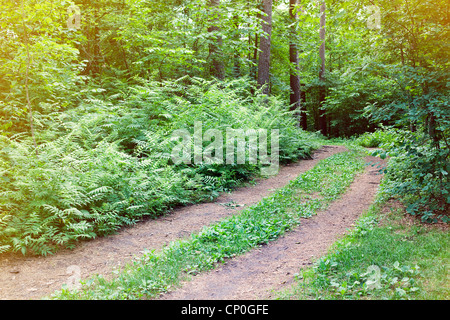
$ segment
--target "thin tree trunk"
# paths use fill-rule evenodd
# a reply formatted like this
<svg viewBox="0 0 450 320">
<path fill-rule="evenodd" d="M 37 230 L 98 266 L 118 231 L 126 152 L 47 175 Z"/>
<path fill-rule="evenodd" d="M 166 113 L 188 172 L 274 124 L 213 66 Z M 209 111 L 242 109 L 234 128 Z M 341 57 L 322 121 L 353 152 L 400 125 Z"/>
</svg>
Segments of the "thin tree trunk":
<svg viewBox="0 0 450 320">
<path fill-rule="evenodd" d="M 34 128 L 33 115 L 29 92 L 29 72 L 31 61 L 30 53 L 29 50 L 28 35 L 25 23 L 25 17 L 24 4 L 22 0 L 22 23 L 24 31 L 25 44 L 27 56 L 27 62 L 25 78 L 25 89 L 27 104 L 28 113 L 30 125 L 30 129 L 36 155 L 38 155 L 37 143 L 36 141 Z"/>
<path fill-rule="evenodd" d="M 215 44 L 213 41 L 210 45 L 209 52 L 212 59 L 211 71 L 212 75 L 220 80 L 223 80 L 225 76 L 224 69 L 223 59 L 221 55 L 222 39 L 218 34 L 216 37 Z M 210 0 L 209 5 L 211 11 L 215 12 L 220 5 L 220 0 Z M 220 27 L 213 25 L 208 28 L 208 32 L 212 33 L 215 32 L 220 32 Z M 216 17 L 213 21 L 217 21 Z"/>
<path fill-rule="evenodd" d="M 263 0 L 263 11 L 265 14 L 262 18 L 262 27 L 263 33 L 260 38 L 260 52 L 258 64 L 258 73 L 257 82 L 259 87 L 264 87 L 263 92 L 265 94 L 269 94 L 270 68 L 271 46 L 272 19 L 272 8 L 273 0 Z"/>
<path fill-rule="evenodd" d="M 306 99 L 306 93 L 304 90 L 305 84 L 301 83 L 300 86 L 300 92 L 301 110 L 301 114 L 300 112 L 301 117 L 300 120 L 301 128 L 306 131 L 307 130 L 307 126 Z"/>
<path fill-rule="evenodd" d="M 300 110 L 301 106 L 299 69 L 298 60 L 298 53 L 296 41 L 296 28 L 297 14 L 293 12 L 297 3 L 297 0 L 290 0 L 289 7 L 289 11 L 290 23 L 292 24 L 291 31 L 289 49 L 289 56 L 291 68 L 290 71 L 290 86 L 291 90 L 290 99 L 291 110 L 296 110 L 299 116 L 299 120 L 298 124 L 300 127 Z"/>
<path fill-rule="evenodd" d="M 240 55 L 238 50 L 236 50 L 234 56 L 233 74 L 236 78 L 241 76 L 240 59 Z M 239 18 L 236 14 L 233 18 L 236 32 L 234 38 L 235 41 L 238 42 L 240 37 L 239 30 Z"/>
<path fill-rule="evenodd" d="M 251 69 L 252 71 L 252 78 L 257 81 L 257 74 L 258 74 L 256 65 L 258 60 L 258 51 L 259 39 L 257 35 L 255 37 L 254 51 L 253 54 L 253 60 L 252 60 L 254 64 Z"/>
<path fill-rule="evenodd" d="M 319 54 L 321 62 L 321 66 L 319 76 L 320 83 L 319 104 L 320 104 L 319 111 L 319 129 L 323 135 L 328 135 L 327 128 L 326 113 L 322 108 L 324 104 L 325 100 L 326 93 L 325 82 L 325 38 L 326 32 L 325 34 L 326 18 L 326 7 L 325 0 L 322 0 L 320 7 L 320 33 L 321 45 L 319 50 Z"/>
<path fill-rule="evenodd" d="M 100 55 L 101 57 L 100 48 L 100 36 L 99 23 L 100 19 L 99 14 L 99 10 L 96 5 L 93 8 L 93 19 L 92 23 L 94 24 L 90 31 L 89 48 L 89 53 L 90 57 L 89 58 L 88 69 L 90 74 L 96 76 L 100 75 Z"/>
<path fill-rule="evenodd" d="M 251 63 L 249 69 L 249 74 L 251 79 L 255 81 L 257 81 L 257 66 L 256 66 L 258 59 L 258 41 L 259 39 L 257 35 L 256 35 L 254 39 L 254 46 L 253 55 L 251 59 Z M 253 86 L 251 88 L 251 94 L 253 95 L 255 92 L 255 90 Z"/>
<path fill-rule="evenodd" d="M 251 51 L 253 39 L 250 33 L 248 35 L 248 54 L 247 58 L 249 63 L 248 67 L 249 65 L 248 71 L 249 69 L 249 75 L 251 78 L 256 80 L 254 69 L 254 64 L 256 63 L 256 59 L 252 58 L 252 53 Z M 248 10 L 247 17 L 248 15 L 248 21 L 247 26 L 250 30 L 250 13 L 251 5 L 250 0 L 247 0 Z M 255 47 L 256 49 L 256 44 Z"/>
<path fill-rule="evenodd" d="M 430 137 L 432 141 L 432 144 L 437 148 L 439 148 L 439 139 L 436 128 L 437 128 L 437 125 L 435 116 L 431 113 L 429 113 L 428 130 L 428 134 Z"/>
</svg>

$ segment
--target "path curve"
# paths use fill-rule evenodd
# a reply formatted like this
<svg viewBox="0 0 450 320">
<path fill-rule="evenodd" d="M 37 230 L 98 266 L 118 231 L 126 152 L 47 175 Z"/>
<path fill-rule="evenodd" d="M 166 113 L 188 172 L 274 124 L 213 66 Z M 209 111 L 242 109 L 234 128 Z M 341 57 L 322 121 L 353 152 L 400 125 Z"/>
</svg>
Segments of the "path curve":
<svg viewBox="0 0 450 320">
<path fill-rule="evenodd" d="M 232 208 L 223 205 L 232 201 L 237 204 L 248 206 L 255 204 L 268 195 L 274 190 L 282 187 L 302 173 L 313 168 L 319 161 L 332 155 L 347 150 L 342 146 L 326 146 L 314 152 L 312 160 L 304 160 L 288 165 L 280 167 L 280 173 L 272 178 L 258 180 L 255 186 L 245 187 L 238 189 L 231 193 L 225 193 L 218 197 L 214 203 L 205 203 L 178 208 L 167 214 L 157 219 L 148 219 L 130 227 L 124 228 L 116 234 L 80 243 L 74 250 L 63 250 L 53 255 L 45 257 L 25 257 L 19 254 L 6 254 L 0 255 L 0 299 L 16 300 L 39 299 L 54 292 L 76 275 L 68 271 L 79 271 L 83 279 L 96 274 L 101 274 L 108 277 L 113 269 L 130 261 L 136 256 L 140 256 L 144 249 L 159 249 L 175 240 L 188 237 L 191 233 L 200 231 L 203 227 L 209 225 L 239 212 L 243 207 Z"/>
<path fill-rule="evenodd" d="M 273 293 L 289 287 L 294 283 L 294 274 L 298 273 L 300 269 L 311 264 L 314 259 L 326 254 L 332 244 L 345 234 L 363 212 L 367 210 L 373 201 L 381 178 L 377 167 L 367 166 L 363 174 L 359 175 L 341 198 L 331 203 L 327 210 L 323 211 L 308 219 L 301 219 L 300 225 L 280 238 L 238 257 L 229 260 L 216 269 L 196 276 L 190 281 L 183 283 L 181 288 L 161 296 L 160 300 L 256 300 L 273 298 Z M 372 157 L 366 157 L 366 161 L 380 162 L 380 158 Z"/>
</svg>

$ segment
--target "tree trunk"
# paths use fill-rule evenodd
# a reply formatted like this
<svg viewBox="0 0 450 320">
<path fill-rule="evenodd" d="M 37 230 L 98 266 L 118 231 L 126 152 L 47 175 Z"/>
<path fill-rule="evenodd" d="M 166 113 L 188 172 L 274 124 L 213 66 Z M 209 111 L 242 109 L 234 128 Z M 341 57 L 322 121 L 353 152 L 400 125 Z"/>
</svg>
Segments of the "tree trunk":
<svg viewBox="0 0 450 320">
<path fill-rule="evenodd" d="M 259 39 L 257 35 L 255 36 L 254 45 L 253 57 L 252 59 L 253 63 L 251 67 L 251 77 L 256 81 L 258 80 L 257 69 L 256 65 L 258 60 L 258 51 Z"/>
<path fill-rule="evenodd" d="M 240 59 L 240 55 L 238 50 L 236 50 L 234 56 L 233 75 L 233 76 L 237 78 L 241 76 Z M 234 41 L 239 42 L 240 35 L 239 32 L 239 18 L 236 14 L 233 18 L 235 30 Z"/>
<path fill-rule="evenodd" d="M 209 49 L 209 53 L 211 58 L 211 74 L 220 80 L 223 80 L 225 76 L 224 70 L 224 66 L 221 53 L 222 42 L 222 38 L 217 34 L 215 41 L 211 42 Z M 210 9 L 215 16 L 214 11 L 216 11 L 220 4 L 220 0 L 210 0 L 209 5 Z M 215 25 L 211 25 L 213 26 L 208 27 L 208 32 L 212 33 L 219 32 L 220 28 Z M 217 18 L 214 18 L 213 21 L 217 21 Z"/>
<path fill-rule="evenodd" d="M 263 33 L 260 38 L 260 51 L 258 65 L 258 75 L 257 79 L 258 87 L 264 87 L 263 91 L 264 95 L 269 93 L 270 69 L 271 43 L 272 19 L 272 0 L 263 0 L 263 11 L 265 14 L 262 18 L 262 27 Z"/>
<path fill-rule="evenodd" d="M 321 66 L 319 76 L 320 83 L 319 94 L 319 128 L 320 132 L 324 135 L 328 135 L 327 128 L 326 113 L 322 108 L 324 104 L 326 95 L 325 80 L 325 37 L 326 15 L 326 7 L 325 0 L 322 0 L 320 7 L 320 33 L 321 45 L 319 50 L 319 54 L 321 62 Z"/>
<path fill-rule="evenodd" d="M 304 90 L 305 84 L 301 83 L 300 86 L 300 94 L 301 108 L 301 112 L 300 114 L 301 118 L 300 119 L 301 123 L 301 128 L 306 131 L 307 129 L 307 115 L 306 110 L 306 93 Z"/>
<path fill-rule="evenodd" d="M 249 32 L 248 39 L 248 51 L 249 71 L 249 75 L 251 79 L 257 81 L 257 69 L 256 65 L 258 60 L 258 37 L 257 35 L 253 38 L 251 34 Z M 250 25 L 250 13 L 251 5 L 250 0 L 248 0 L 248 21 L 247 26 L 250 30 L 251 23 Z M 252 86 L 251 93 L 254 94 L 254 91 Z M 258 19 L 260 18 L 259 12 L 257 15 Z M 253 56 L 251 50 L 253 47 Z M 261 6 L 261 3 L 259 3 L 259 6 Z"/>
<path fill-rule="evenodd" d="M 296 41 L 296 28 L 297 14 L 293 12 L 296 4 L 297 4 L 297 0 L 290 0 L 289 7 L 289 11 L 290 23 L 292 24 L 291 31 L 289 48 L 290 70 L 290 86 L 291 90 L 290 99 L 291 110 L 296 110 L 299 117 L 299 121 L 298 125 L 300 126 L 300 120 L 302 115 L 300 115 L 301 102 L 300 91 L 299 65 L 298 62 L 298 53 Z"/>
<path fill-rule="evenodd" d="M 25 19 L 24 3 L 22 0 L 21 4 L 22 16 L 22 25 L 24 30 L 24 34 L 25 44 L 27 56 L 27 61 L 25 77 L 25 89 L 27 105 L 30 127 L 31 135 L 35 149 L 36 156 L 38 156 L 38 152 L 37 145 L 34 128 L 33 117 L 33 113 L 30 99 L 29 90 L 29 72 L 31 60 L 29 49 L 29 44 L 28 33 L 26 28 Z"/>
</svg>

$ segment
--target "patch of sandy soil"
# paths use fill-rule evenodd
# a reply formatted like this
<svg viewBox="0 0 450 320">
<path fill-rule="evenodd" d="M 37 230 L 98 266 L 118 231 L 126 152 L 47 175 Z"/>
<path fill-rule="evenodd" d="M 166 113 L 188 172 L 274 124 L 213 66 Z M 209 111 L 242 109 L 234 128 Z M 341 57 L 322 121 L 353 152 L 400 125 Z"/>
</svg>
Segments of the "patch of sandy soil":
<svg viewBox="0 0 450 320">
<path fill-rule="evenodd" d="M 280 167 L 279 174 L 273 177 L 258 180 L 255 186 L 243 187 L 232 192 L 223 194 L 213 203 L 205 203 L 178 208 L 157 219 L 148 219 L 131 227 L 125 228 L 113 235 L 80 243 L 74 250 L 62 250 L 53 255 L 45 257 L 22 256 L 21 254 L 6 254 L 0 255 L 0 299 L 16 300 L 39 299 L 61 289 L 61 286 L 79 275 L 83 279 L 96 274 L 101 274 L 108 277 L 113 269 L 130 261 L 136 256 L 140 255 L 144 249 L 158 249 L 175 240 L 188 237 L 191 233 L 200 231 L 204 227 L 239 212 L 243 208 L 254 204 L 270 194 L 275 189 L 282 187 L 302 173 L 314 167 L 317 162 L 334 154 L 345 151 L 345 147 L 339 146 L 325 146 L 313 153 L 312 160 L 304 160 L 288 165 Z M 240 204 L 239 208 L 225 205 L 231 203 Z"/>
<path fill-rule="evenodd" d="M 190 281 L 183 283 L 181 288 L 161 296 L 160 300 L 245 300 L 268 299 L 273 298 L 274 291 L 280 291 L 290 286 L 294 281 L 294 274 L 304 267 L 312 264 L 313 260 L 327 253 L 331 245 L 345 234 L 363 212 L 367 210 L 373 201 L 381 179 L 378 167 L 367 166 L 364 173 L 358 176 L 344 195 L 339 199 L 331 204 L 328 209 L 308 219 L 302 219 L 300 225 L 277 240 L 230 260 L 213 270 L 193 277 Z M 366 161 L 380 162 L 380 158 L 366 157 Z"/>
<path fill-rule="evenodd" d="M 446 223 L 441 220 L 433 223 L 425 223 L 421 221 L 421 216 L 417 215 L 415 216 L 407 213 L 406 208 L 399 200 L 395 199 L 389 199 L 385 205 L 381 208 L 382 218 L 379 223 L 381 225 L 385 225 L 386 223 L 384 216 L 389 216 L 391 213 L 391 211 L 400 211 L 400 215 L 397 213 L 397 220 L 388 220 L 390 224 L 397 224 L 402 226 L 407 229 L 415 226 L 423 228 L 428 231 L 434 230 L 441 231 L 448 231 L 450 228 L 450 224 Z"/>
</svg>

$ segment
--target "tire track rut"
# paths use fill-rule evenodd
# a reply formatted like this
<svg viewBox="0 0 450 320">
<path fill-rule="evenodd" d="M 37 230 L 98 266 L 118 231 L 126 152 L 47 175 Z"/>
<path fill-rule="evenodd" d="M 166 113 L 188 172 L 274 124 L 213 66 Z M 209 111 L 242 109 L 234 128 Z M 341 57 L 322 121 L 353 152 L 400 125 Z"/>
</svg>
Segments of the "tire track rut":
<svg viewBox="0 0 450 320">
<path fill-rule="evenodd" d="M 300 225 L 280 238 L 238 257 L 232 259 L 213 270 L 196 276 L 179 289 L 161 296 L 160 300 L 256 300 L 273 298 L 273 291 L 280 291 L 294 283 L 294 274 L 306 266 L 311 265 L 313 260 L 325 254 L 333 243 L 345 234 L 363 212 L 367 210 L 374 199 L 381 177 L 376 168 L 367 166 L 364 172 L 358 176 L 341 198 L 331 203 L 327 210 L 323 211 L 308 219 L 301 219 Z M 366 157 L 366 161 L 380 162 L 380 158 L 372 157 Z"/>
</svg>

